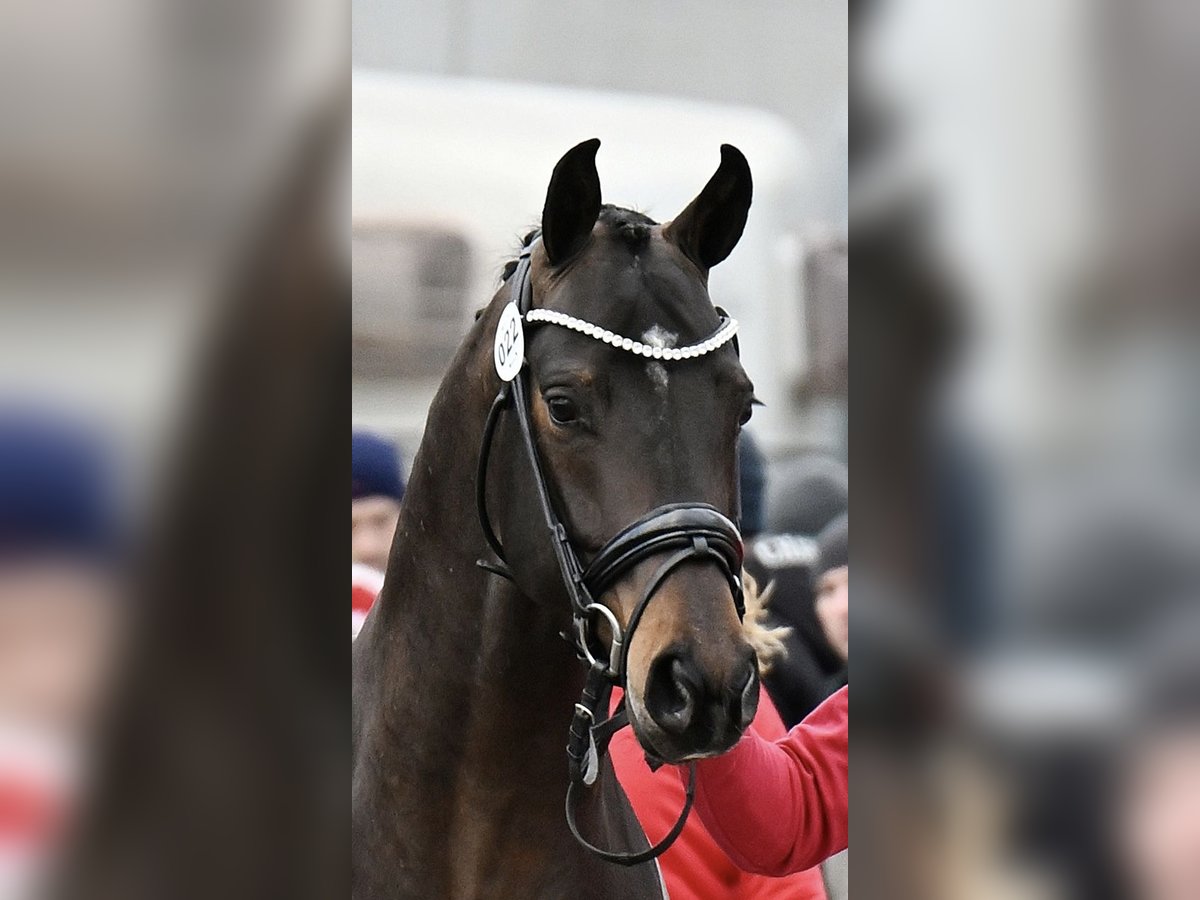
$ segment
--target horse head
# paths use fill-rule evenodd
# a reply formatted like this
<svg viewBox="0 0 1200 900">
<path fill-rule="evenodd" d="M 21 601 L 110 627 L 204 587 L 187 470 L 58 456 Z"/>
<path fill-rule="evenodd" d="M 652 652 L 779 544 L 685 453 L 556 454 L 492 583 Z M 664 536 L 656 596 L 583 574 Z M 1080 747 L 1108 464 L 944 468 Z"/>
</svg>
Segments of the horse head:
<svg viewBox="0 0 1200 900">
<path fill-rule="evenodd" d="M 539 239 L 532 244 L 528 272 L 534 313 L 572 327 L 528 327 L 525 334 L 529 420 L 551 502 L 585 566 L 619 533 L 649 512 L 675 504 L 705 504 L 735 521 L 738 510 L 736 442 L 754 404 L 753 388 L 732 341 L 718 340 L 724 319 L 708 295 L 708 272 L 734 249 L 745 226 L 752 193 L 749 165 L 736 147 L 722 146 L 720 167 L 698 196 L 674 220 L 662 225 L 635 211 L 602 204 L 595 161 L 598 139 L 575 146 L 556 165 L 548 188 Z M 639 616 L 623 653 L 626 701 L 634 731 L 648 755 L 673 763 L 729 750 L 755 715 L 759 688 L 754 654 L 744 635 L 738 613 L 740 545 L 736 565 L 721 566 L 705 555 L 691 556 L 661 577 L 664 554 L 651 553 L 626 569 L 596 597 L 625 629 Z M 513 577 L 531 597 L 562 604 L 561 577 L 538 518 L 527 467 L 515 451 L 516 431 L 510 422 L 500 438 L 508 447 L 504 473 L 489 486 Z M 502 305 L 509 296 L 502 287 L 493 305 Z M 612 639 L 599 621 L 600 641 Z M 695 347 L 679 359 L 673 349 Z"/>
</svg>

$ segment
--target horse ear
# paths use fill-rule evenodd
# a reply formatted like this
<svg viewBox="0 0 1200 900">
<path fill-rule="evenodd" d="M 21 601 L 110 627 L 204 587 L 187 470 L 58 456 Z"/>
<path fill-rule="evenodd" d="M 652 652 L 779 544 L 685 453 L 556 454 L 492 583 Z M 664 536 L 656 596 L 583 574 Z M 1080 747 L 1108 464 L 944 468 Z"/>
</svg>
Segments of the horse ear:
<svg viewBox="0 0 1200 900">
<path fill-rule="evenodd" d="M 744 230 L 752 197 L 752 179 L 749 165 L 743 154 L 734 145 L 722 144 L 720 166 L 701 192 L 682 213 L 664 227 L 663 236 L 674 243 L 705 272 L 725 259 L 737 244 Z"/>
<path fill-rule="evenodd" d="M 600 143 L 600 139 L 592 139 L 579 144 L 567 152 L 555 166 L 549 185 L 542 218 L 542 240 L 550 262 L 555 265 L 565 262 L 581 249 L 591 233 L 600 213 L 601 191 L 595 160 Z"/>
</svg>

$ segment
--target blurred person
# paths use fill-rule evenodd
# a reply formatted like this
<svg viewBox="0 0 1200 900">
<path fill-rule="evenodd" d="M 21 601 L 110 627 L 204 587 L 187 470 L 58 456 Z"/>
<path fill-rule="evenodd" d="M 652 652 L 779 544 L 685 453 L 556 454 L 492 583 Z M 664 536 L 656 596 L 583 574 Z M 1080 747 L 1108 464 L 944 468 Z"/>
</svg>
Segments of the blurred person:
<svg viewBox="0 0 1200 900">
<path fill-rule="evenodd" d="M 1183 618 L 1172 616 L 1165 630 L 1150 641 L 1150 650 L 1144 662 L 1142 690 L 1135 694 L 1136 704 L 1123 754 L 1115 832 L 1134 895 L 1145 900 L 1190 900 L 1200 896 L 1200 616 L 1192 609 Z"/>
<path fill-rule="evenodd" d="M 393 441 L 365 431 L 357 431 L 352 437 L 352 561 L 386 572 L 388 557 L 405 489 L 400 453 Z"/>
<path fill-rule="evenodd" d="M 848 845 L 848 689 L 843 688 L 809 719 L 787 732 L 764 686 L 760 686 L 759 710 L 742 739 L 728 754 L 696 763 L 696 816 L 689 820 L 676 843 L 660 859 L 669 896 L 680 898 L 824 898 L 828 896 L 818 866 Z M 688 774 L 685 767 L 674 767 L 678 775 L 649 769 L 634 735 L 624 731 L 613 738 L 611 750 L 620 780 L 647 834 L 657 840 L 670 829 L 682 806 Z M 770 627 L 766 613 L 769 591 L 760 592 L 752 573 L 747 573 L 745 630 L 764 674 L 786 653 L 787 628 Z M 760 510 L 764 479 L 748 479 L 742 463 L 743 509 Z M 842 546 L 831 536 L 827 557 L 830 570 L 847 565 L 842 526 Z"/>
<path fill-rule="evenodd" d="M 0 410 L 0 897 L 13 898 L 36 896 L 70 822 L 78 795 L 120 619 L 115 595 L 117 590 L 118 519 L 109 462 L 99 437 L 78 424 L 45 412 Z"/>
<path fill-rule="evenodd" d="M 715 843 L 744 871 L 776 878 L 804 872 L 848 848 L 848 687 L 842 686 L 788 733 L 771 740 L 771 727 L 757 719 L 730 753 L 697 762 L 696 811 Z M 848 576 L 847 519 L 843 514 L 821 533 L 818 571 L 823 625 L 827 628 L 826 641 L 848 654 Z"/>
<path fill-rule="evenodd" d="M 740 434 L 738 440 L 739 490 L 740 509 L 739 527 L 744 540 L 750 540 L 765 529 L 765 496 L 767 460 L 750 432 L 744 429 Z"/>
<path fill-rule="evenodd" d="M 842 687 L 803 721 L 776 741 L 767 740 L 754 728 L 747 731 L 733 749 L 723 755 L 696 761 L 695 811 L 708 832 L 739 869 L 777 878 L 809 869 L 848 847 L 848 687 Z M 687 767 L 675 766 L 677 777 L 685 785 L 689 776 Z"/>
<path fill-rule="evenodd" d="M 769 516 L 771 530 L 748 541 L 745 566 L 769 594 L 768 621 L 771 626 L 790 629 L 783 637 L 786 652 L 765 677 L 766 687 L 785 725 L 792 728 L 844 682 L 845 658 L 830 641 L 817 614 L 815 588 L 819 575 L 820 547 L 817 534 L 846 508 L 847 486 L 845 466 L 831 458 L 813 455 L 786 463 L 770 493 Z M 788 529 L 779 533 L 773 529 L 777 526 Z"/>
<path fill-rule="evenodd" d="M 345 589 L 345 572 L 335 525 L 346 494 L 348 395 L 345 389 L 350 288 L 347 258 L 334 238 L 342 208 L 336 180 L 348 132 L 344 90 L 305 115 L 303 131 L 274 168 L 264 157 L 260 200 L 206 300 L 216 309 L 212 332 L 206 332 L 178 408 L 158 484 L 146 501 L 147 526 L 125 596 L 129 619 L 88 781 L 87 797 L 54 880 L 54 900 L 248 900 L 261 897 L 328 898 L 346 890 L 348 672 L 349 645 L 336 634 L 344 612 L 327 601 Z M 241 42 L 242 49 L 262 60 L 260 44 Z"/>
<path fill-rule="evenodd" d="M 669 898 L 673 900 L 758 900 L 826 900 L 827 894 L 821 872 L 816 865 L 782 877 L 771 877 L 744 871 L 725 853 L 698 816 L 690 816 L 675 843 L 658 859 Z M 609 752 L 622 787 L 650 841 L 654 844 L 672 829 L 685 803 L 684 785 L 668 766 L 652 771 L 632 730 L 623 730 L 614 735 Z M 759 657 L 760 669 L 766 670 L 783 649 L 777 637 L 759 623 L 764 610 L 761 597 L 754 589 L 747 592 L 747 631 Z M 759 708 L 749 730 L 766 741 L 784 739 L 786 730 L 766 691 L 760 687 Z M 614 707 L 620 698 L 619 690 L 613 700 Z"/>
<path fill-rule="evenodd" d="M 380 436 L 364 431 L 355 431 L 352 438 L 352 638 L 357 635 L 381 587 L 405 489 L 400 453 L 394 443 Z"/>
<path fill-rule="evenodd" d="M 1156 668 L 1157 648 L 1143 659 L 1130 660 L 1130 642 L 1170 614 L 1195 573 L 1194 528 L 1139 496 L 1138 485 L 1098 485 L 1085 478 L 1077 485 L 1060 476 L 1057 493 L 1072 495 L 1072 502 L 1038 524 L 1036 548 L 1025 552 L 1028 570 L 1020 585 L 1021 599 L 1006 611 L 1004 640 L 995 641 L 992 659 L 976 671 L 989 674 L 970 695 L 975 715 L 991 724 L 993 742 L 1007 749 L 989 760 L 996 781 L 1006 786 L 1012 852 L 1055 875 L 1061 897 L 1083 900 L 1123 900 L 1127 896 L 1111 834 L 1112 736 L 1132 673 L 1148 674 Z M 1036 683 L 1036 696 L 1025 696 L 1023 685 Z M 1149 695 L 1137 705 L 1154 706 Z"/>
<path fill-rule="evenodd" d="M 844 513 L 824 528 L 818 538 L 819 555 L 815 588 L 815 613 L 825 639 L 844 666 L 848 663 L 849 614 L 848 595 L 848 515 Z M 844 683 L 845 675 L 844 671 L 840 677 Z"/>
<path fill-rule="evenodd" d="M 845 464 L 839 460 L 821 453 L 808 453 L 781 463 L 765 495 L 766 509 L 765 528 L 774 533 L 815 535 L 836 516 L 848 508 L 848 473 Z"/>
<path fill-rule="evenodd" d="M 844 513 L 822 530 L 818 543 L 816 619 L 825 643 L 841 660 L 840 688 L 786 735 L 770 743 L 755 726 L 726 755 L 697 763 L 696 808 L 709 833 L 740 869 L 774 877 L 793 874 L 825 861 L 848 849 L 848 764 L 850 760 L 848 696 L 845 668 L 850 642 L 848 635 L 848 519 Z M 839 896 L 847 895 L 844 855 L 828 873 Z"/>
</svg>

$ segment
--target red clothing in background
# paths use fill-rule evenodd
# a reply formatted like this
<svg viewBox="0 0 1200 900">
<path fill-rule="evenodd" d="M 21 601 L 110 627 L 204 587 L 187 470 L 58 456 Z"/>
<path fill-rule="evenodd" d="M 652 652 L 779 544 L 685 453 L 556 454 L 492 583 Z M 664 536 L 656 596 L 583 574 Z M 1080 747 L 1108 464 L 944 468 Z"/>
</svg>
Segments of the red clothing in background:
<svg viewBox="0 0 1200 900">
<path fill-rule="evenodd" d="M 820 870 L 815 868 L 782 878 L 773 878 L 742 871 L 720 848 L 693 811 L 678 839 L 660 858 L 660 865 L 671 900 L 818 900 L 825 900 L 826 894 Z M 614 736 L 610 745 L 610 753 L 619 779 L 643 828 L 653 843 L 667 834 L 678 818 L 685 800 L 684 788 L 670 765 L 652 773 L 644 760 L 644 754 L 630 728 Z M 757 715 L 751 726 L 752 731 L 768 741 L 784 737 L 786 729 L 766 693 L 762 691 Z M 614 705 L 621 693 L 617 690 Z"/>
<path fill-rule="evenodd" d="M 700 761 L 697 766 L 696 809 L 712 837 L 737 864 L 748 871 L 779 876 L 808 869 L 848 846 L 848 687 L 843 687 L 820 705 L 782 739 L 773 743 L 749 730 L 731 752 L 722 756 Z M 687 768 L 676 766 L 676 779 L 687 779 Z"/>
<path fill-rule="evenodd" d="M 384 575 L 373 568 L 360 563 L 352 563 L 352 639 L 356 637 L 361 629 L 367 615 L 382 587 Z"/>
</svg>

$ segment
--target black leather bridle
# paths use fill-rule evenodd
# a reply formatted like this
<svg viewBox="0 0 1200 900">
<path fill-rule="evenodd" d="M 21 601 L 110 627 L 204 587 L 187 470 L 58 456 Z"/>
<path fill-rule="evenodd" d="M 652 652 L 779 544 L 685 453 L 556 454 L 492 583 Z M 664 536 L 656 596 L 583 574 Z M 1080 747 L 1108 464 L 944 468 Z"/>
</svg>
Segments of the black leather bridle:
<svg viewBox="0 0 1200 900">
<path fill-rule="evenodd" d="M 479 566 L 495 574 L 513 579 L 505 553 L 488 516 L 486 480 L 491 446 L 500 415 L 510 409 L 518 422 L 522 444 L 531 467 L 537 498 L 572 610 L 572 631 L 563 635 L 588 666 L 584 690 L 575 708 L 567 749 L 570 779 L 566 800 L 566 818 L 572 834 L 586 848 L 606 861 L 629 866 L 655 859 L 668 849 L 681 833 L 694 801 L 695 763 L 691 764 L 684 808 L 673 829 L 657 844 L 641 852 L 615 852 L 596 847 L 583 837 L 576 824 L 574 797 L 580 786 L 592 786 L 599 774 L 601 761 L 614 734 L 629 723 L 623 698 L 612 716 L 606 716 L 613 686 L 625 687 L 628 650 L 643 613 L 669 575 L 687 562 L 703 561 L 715 563 L 728 581 L 739 619 L 745 617 L 741 572 L 744 546 L 737 525 L 715 507 L 701 503 L 674 503 L 657 507 L 613 536 L 586 566 L 582 564 L 567 531 L 554 508 L 538 454 L 529 410 L 529 367 L 524 363 L 512 381 L 504 381 L 488 413 L 481 443 L 476 482 L 477 509 L 484 536 L 500 562 L 480 560 Z M 595 601 L 642 561 L 659 556 L 665 557 L 645 586 L 624 630 L 610 609 Z M 530 261 L 536 239 L 523 250 L 511 278 L 511 298 L 523 321 L 533 305 Z M 594 627 L 597 617 L 604 618 L 612 635 L 607 655 L 598 650 Z"/>
</svg>

